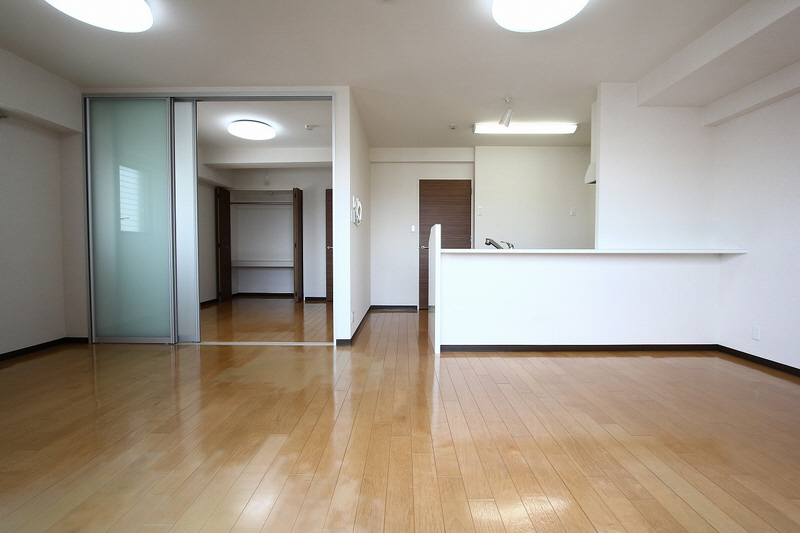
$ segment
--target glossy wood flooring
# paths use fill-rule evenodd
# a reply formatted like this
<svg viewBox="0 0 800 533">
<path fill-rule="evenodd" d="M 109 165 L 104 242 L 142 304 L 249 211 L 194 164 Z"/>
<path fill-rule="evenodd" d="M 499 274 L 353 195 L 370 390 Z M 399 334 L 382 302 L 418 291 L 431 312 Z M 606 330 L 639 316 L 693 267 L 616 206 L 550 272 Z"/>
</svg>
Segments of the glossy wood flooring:
<svg viewBox="0 0 800 533">
<path fill-rule="evenodd" d="M 332 312 L 332 304 L 325 302 L 310 302 L 295 304 L 292 298 L 284 298 L 234 297 L 231 301 L 201 306 L 201 341 L 206 342 L 333 342 Z"/>
<path fill-rule="evenodd" d="M 230 532 L 409 531 L 427 532 L 568 531 L 800 532 L 800 386 L 796 379 L 712 352 L 662 353 L 493 353 L 432 357 L 417 313 L 373 313 L 353 348 L 256 346 L 68 346 L 0 364 L 0 531 Z"/>
</svg>

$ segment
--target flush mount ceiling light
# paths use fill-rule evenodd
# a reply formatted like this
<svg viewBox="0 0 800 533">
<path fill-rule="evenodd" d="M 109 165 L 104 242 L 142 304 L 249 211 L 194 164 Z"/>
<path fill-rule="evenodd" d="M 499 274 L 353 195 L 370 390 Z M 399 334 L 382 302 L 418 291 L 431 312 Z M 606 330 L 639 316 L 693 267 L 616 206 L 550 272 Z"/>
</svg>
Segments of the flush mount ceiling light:
<svg viewBox="0 0 800 533">
<path fill-rule="evenodd" d="M 538 134 L 542 135 L 565 134 L 571 134 L 575 132 L 577 128 L 577 124 L 571 123 L 528 123 L 516 122 L 507 126 L 501 124 L 491 123 L 476 123 L 473 128 L 473 132 L 479 134 Z"/>
<path fill-rule="evenodd" d="M 145 0 L 45 0 L 52 6 L 64 13 L 78 20 L 97 27 L 118 32 L 131 33 L 144 32 L 153 25 L 153 17 L 150 8 Z"/>
<path fill-rule="evenodd" d="M 230 123 L 227 129 L 230 134 L 248 140 L 266 140 L 274 138 L 276 134 L 275 128 L 263 122 L 252 120 L 238 120 Z"/>
<path fill-rule="evenodd" d="M 536 32 L 546 30 L 562 24 L 576 16 L 587 4 L 589 0 L 493 0 L 492 9 L 493 18 L 503 28 L 516 32 Z"/>
</svg>

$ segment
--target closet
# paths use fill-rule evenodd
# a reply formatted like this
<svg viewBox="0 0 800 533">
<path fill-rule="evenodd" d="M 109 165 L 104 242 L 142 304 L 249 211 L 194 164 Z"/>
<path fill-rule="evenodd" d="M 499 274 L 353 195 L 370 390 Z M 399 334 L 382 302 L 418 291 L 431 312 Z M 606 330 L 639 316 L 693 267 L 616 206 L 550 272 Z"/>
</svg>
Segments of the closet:
<svg viewBox="0 0 800 533">
<path fill-rule="evenodd" d="M 296 302 L 303 302 L 303 229 L 302 190 L 248 191 L 217 189 L 217 234 L 219 289 L 219 300 L 224 301 L 235 295 L 265 295 L 293 297 Z"/>
</svg>

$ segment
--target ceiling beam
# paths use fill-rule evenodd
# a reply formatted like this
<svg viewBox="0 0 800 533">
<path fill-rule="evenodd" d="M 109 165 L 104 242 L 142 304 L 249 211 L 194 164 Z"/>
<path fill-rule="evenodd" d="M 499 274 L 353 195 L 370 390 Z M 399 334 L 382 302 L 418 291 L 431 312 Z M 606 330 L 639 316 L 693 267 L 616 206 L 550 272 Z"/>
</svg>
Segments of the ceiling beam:
<svg viewBox="0 0 800 533">
<path fill-rule="evenodd" d="M 800 62 L 798 62 L 703 107 L 703 125 L 708 126 L 715 126 L 772 104 L 781 100 L 800 93 Z"/>
<path fill-rule="evenodd" d="M 332 162 L 332 147 L 316 148 L 261 148 L 208 148 L 202 151 L 202 161 L 204 165 L 214 168 L 257 168 L 297 166 L 303 167 L 330 166 Z"/>
<path fill-rule="evenodd" d="M 800 2 L 796 0 L 752 0 L 643 78 L 637 84 L 637 105 L 658 105 L 657 98 L 684 80 L 699 73 L 713 62 L 784 17 L 796 10 L 800 9 Z"/>
</svg>

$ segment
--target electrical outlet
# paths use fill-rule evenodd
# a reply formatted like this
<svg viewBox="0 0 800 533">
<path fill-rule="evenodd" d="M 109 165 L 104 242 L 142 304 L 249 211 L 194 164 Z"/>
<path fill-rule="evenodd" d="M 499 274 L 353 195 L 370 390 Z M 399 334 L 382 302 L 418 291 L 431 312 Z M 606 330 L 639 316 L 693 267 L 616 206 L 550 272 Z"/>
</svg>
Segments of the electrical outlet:
<svg viewBox="0 0 800 533">
<path fill-rule="evenodd" d="M 759 325 L 753 325 L 752 328 L 752 339 L 759 341 L 761 340 L 762 331 L 761 330 L 761 326 Z"/>
<path fill-rule="evenodd" d="M 354 323 L 355 316 L 354 311 L 351 311 L 351 324 Z"/>
</svg>

